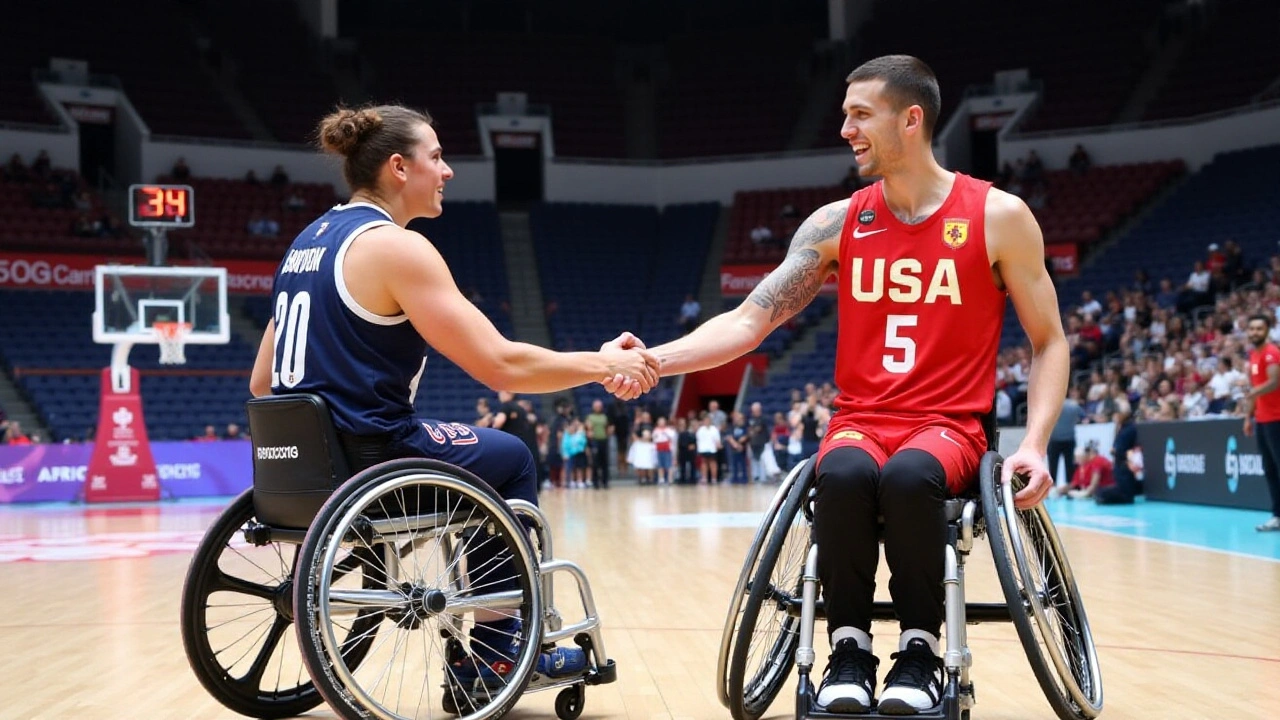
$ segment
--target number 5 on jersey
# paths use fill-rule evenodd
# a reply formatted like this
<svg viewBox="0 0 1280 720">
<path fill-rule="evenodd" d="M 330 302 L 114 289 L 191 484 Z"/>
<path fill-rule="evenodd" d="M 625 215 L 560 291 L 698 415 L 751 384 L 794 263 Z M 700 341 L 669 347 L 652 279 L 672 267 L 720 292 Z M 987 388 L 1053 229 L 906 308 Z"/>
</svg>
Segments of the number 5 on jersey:
<svg viewBox="0 0 1280 720">
<path fill-rule="evenodd" d="M 901 358 L 897 357 L 897 353 L 887 353 L 882 356 L 882 365 L 888 372 L 896 374 L 906 374 L 914 367 L 916 352 L 916 343 L 912 338 L 900 335 L 899 331 L 903 328 L 915 327 L 918 323 L 918 315 L 887 315 L 885 347 L 889 349 L 901 351 Z"/>
<path fill-rule="evenodd" d="M 274 344 L 272 368 L 272 387 L 282 386 L 292 388 L 301 382 L 305 375 L 306 346 L 310 311 L 310 296 L 308 292 L 297 292 L 291 303 L 287 293 L 281 293 L 276 297 L 274 317 Z"/>
</svg>

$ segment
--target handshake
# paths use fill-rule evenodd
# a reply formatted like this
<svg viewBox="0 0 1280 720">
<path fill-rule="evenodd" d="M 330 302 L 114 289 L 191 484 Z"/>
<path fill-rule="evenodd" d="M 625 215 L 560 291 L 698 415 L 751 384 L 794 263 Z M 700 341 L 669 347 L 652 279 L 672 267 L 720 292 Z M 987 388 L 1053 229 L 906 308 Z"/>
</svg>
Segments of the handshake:
<svg viewBox="0 0 1280 720">
<path fill-rule="evenodd" d="M 599 353 L 608 368 L 608 374 L 600 381 L 607 391 L 623 401 L 637 398 L 655 387 L 661 375 L 660 370 L 661 363 L 655 355 L 649 351 L 641 340 L 629 332 L 624 332 L 618 337 L 602 345 Z"/>
</svg>

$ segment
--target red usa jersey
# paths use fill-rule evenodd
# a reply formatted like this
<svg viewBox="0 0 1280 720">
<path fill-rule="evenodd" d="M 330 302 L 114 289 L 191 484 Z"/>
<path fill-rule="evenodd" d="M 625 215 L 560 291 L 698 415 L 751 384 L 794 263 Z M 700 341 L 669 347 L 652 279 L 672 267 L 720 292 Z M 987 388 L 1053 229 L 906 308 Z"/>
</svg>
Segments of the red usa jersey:
<svg viewBox="0 0 1280 720">
<path fill-rule="evenodd" d="M 1260 350 L 1250 350 L 1249 355 L 1251 386 L 1255 388 L 1265 384 L 1268 379 L 1268 370 L 1269 366 L 1280 363 L 1280 348 L 1269 342 Z M 1280 419 L 1280 389 L 1257 397 L 1254 408 L 1254 417 L 1257 422 L 1274 422 Z"/>
<path fill-rule="evenodd" d="M 957 173 L 949 195 L 940 208 L 923 223 L 909 226 L 896 218 L 885 203 L 881 181 L 853 194 L 841 237 L 839 260 L 838 338 L 835 377 L 840 393 L 835 406 L 847 412 L 929 413 L 947 415 L 986 414 L 993 404 L 996 360 L 1007 295 L 994 284 L 985 241 L 985 206 L 990 183 Z"/>
</svg>

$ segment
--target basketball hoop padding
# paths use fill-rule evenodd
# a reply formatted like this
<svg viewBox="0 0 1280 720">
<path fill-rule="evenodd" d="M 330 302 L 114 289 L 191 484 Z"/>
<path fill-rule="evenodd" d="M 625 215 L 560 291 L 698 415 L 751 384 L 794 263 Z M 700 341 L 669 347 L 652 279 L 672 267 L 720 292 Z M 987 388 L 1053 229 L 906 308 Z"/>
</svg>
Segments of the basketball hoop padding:
<svg viewBox="0 0 1280 720">
<path fill-rule="evenodd" d="M 184 322 L 154 322 L 150 328 L 157 334 L 160 353 L 159 364 L 185 364 L 184 342 L 191 330 L 191 324 Z"/>
</svg>

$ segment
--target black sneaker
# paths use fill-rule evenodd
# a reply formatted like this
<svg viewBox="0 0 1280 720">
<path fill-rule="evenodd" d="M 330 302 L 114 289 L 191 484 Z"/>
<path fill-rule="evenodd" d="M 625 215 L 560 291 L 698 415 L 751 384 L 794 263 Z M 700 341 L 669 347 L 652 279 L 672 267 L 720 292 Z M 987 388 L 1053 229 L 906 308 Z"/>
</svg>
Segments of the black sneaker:
<svg viewBox="0 0 1280 720">
<path fill-rule="evenodd" d="M 816 700 L 817 704 L 828 712 L 837 713 L 848 713 L 867 712 L 871 709 L 875 682 L 875 674 L 880 660 L 869 652 L 860 648 L 854 638 L 847 638 L 838 642 L 831 655 Z"/>
<path fill-rule="evenodd" d="M 880 699 L 878 710 L 882 715 L 913 715 L 936 707 L 942 698 L 943 662 L 932 650 L 925 640 L 917 638 L 909 641 L 905 649 L 890 656 L 895 662 L 885 679 L 885 690 Z"/>
</svg>

